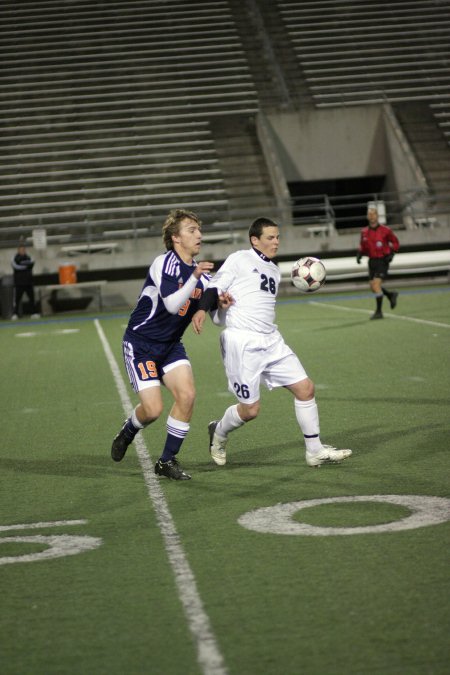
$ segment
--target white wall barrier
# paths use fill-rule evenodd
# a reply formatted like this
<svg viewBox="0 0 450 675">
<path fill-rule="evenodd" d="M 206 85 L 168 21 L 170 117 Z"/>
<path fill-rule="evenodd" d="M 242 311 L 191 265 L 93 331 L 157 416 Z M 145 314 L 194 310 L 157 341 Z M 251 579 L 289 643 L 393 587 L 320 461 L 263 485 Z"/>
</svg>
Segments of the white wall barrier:
<svg viewBox="0 0 450 675">
<path fill-rule="evenodd" d="M 396 254 L 390 266 L 389 271 L 390 276 L 409 274 L 434 273 L 450 272 L 450 249 L 434 251 L 409 253 L 400 253 Z M 360 265 L 356 261 L 356 250 L 355 256 L 322 259 L 327 271 L 327 281 L 335 281 L 362 278 L 368 278 L 367 257 L 363 257 Z M 283 281 L 288 280 L 295 260 L 279 263 L 279 267 Z"/>
</svg>

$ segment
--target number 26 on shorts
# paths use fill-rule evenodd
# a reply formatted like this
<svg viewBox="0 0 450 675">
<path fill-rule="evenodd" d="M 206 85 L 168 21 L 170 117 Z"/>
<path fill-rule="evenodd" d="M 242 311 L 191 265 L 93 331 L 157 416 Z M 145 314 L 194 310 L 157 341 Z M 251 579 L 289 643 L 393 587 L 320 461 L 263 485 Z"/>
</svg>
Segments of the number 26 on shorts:
<svg viewBox="0 0 450 675">
<path fill-rule="evenodd" d="M 234 382 L 233 386 L 236 393 L 236 396 L 241 399 L 248 399 L 250 395 L 249 388 L 248 390 L 248 385 L 244 384 L 239 384 L 238 382 Z"/>
</svg>

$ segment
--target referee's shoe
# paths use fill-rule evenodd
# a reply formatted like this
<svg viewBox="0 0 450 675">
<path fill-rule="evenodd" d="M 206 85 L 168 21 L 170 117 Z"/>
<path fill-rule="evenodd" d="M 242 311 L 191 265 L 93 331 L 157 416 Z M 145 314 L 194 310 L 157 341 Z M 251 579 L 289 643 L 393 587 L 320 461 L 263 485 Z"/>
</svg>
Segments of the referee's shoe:
<svg viewBox="0 0 450 675">
<path fill-rule="evenodd" d="M 389 299 L 391 309 L 393 309 L 395 308 L 397 304 L 397 300 L 399 293 L 396 291 L 391 291 Z"/>
</svg>

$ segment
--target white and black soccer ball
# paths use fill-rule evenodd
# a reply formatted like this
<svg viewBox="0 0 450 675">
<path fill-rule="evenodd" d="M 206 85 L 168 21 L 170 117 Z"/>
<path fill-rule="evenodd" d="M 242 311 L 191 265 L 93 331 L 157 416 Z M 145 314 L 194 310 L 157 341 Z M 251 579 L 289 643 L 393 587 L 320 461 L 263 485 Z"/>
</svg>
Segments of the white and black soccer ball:
<svg viewBox="0 0 450 675">
<path fill-rule="evenodd" d="M 311 256 L 307 256 L 296 261 L 291 272 L 291 279 L 294 286 L 303 293 L 309 293 L 317 291 L 324 285 L 326 278 L 326 270 L 324 265 L 320 259 Z"/>
</svg>

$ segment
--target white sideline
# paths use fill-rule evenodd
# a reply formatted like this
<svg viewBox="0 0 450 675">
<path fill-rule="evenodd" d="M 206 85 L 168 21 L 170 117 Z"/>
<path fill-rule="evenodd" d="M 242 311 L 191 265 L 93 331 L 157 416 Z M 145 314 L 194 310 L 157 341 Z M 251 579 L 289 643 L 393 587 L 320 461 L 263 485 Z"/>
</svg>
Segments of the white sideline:
<svg viewBox="0 0 450 675">
<path fill-rule="evenodd" d="M 385 318 L 408 321 L 435 327 L 450 328 L 450 324 L 443 323 L 415 318 L 397 314 L 388 313 L 383 313 Z M 324 306 L 333 309 L 352 312 L 368 314 L 372 314 L 374 310 L 369 310 L 333 304 L 324 302 L 313 301 L 309 301 L 309 304 L 317 306 Z"/>
<path fill-rule="evenodd" d="M 173 569 L 174 577 L 190 630 L 197 646 L 197 656 L 199 664 L 204 675 L 227 675 L 227 671 L 208 617 L 204 609 L 197 587 L 196 581 L 185 554 L 164 494 L 159 482 L 154 473 L 153 462 L 141 434 L 137 434 L 134 442 L 149 496 L 152 502 L 164 541 L 169 561 Z M 133 406 L 116 360 L 98 319 L 94 319 L 94 323 L 112 373 L 125 415 L 128 416 Z"/>
</svg>

